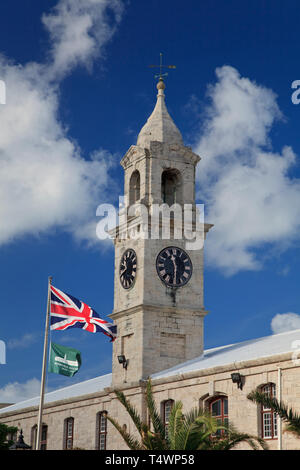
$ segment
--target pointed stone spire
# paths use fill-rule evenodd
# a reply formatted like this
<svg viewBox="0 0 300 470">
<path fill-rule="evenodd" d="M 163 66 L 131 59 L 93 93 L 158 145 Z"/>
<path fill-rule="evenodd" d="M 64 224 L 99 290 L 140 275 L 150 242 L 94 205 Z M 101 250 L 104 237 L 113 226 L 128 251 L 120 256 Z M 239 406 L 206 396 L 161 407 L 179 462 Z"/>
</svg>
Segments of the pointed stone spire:
<svg viewBox="0 0 300 470">
<path fill-rule="evenodd" d="M 150 141 L 157 141 L 167 143 L 175 143 L 183 145 L 183 140 L 180 132 L 173 121 L 166 108 L 164 91 L 165 87 L 164 81 L 161 77 L 157 85 L 158 92 L 156 105 L 152 113 L 143 127 L 140 132 L 137 141 L 137 145 L 146 148 L 150 148 Z"/>
</svg>

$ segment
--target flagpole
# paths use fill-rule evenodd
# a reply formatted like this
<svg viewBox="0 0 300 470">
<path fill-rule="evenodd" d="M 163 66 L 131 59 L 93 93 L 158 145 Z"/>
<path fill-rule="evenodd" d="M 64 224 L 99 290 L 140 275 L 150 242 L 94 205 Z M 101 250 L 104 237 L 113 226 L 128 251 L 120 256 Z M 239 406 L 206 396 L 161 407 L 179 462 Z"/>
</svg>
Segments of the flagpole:
<svg viewBox="0 0 300 470">
<path fill-rule="evenodd" d="M 43 360 L 42 369 L 41 384 L 40 399 L 38 419 L 37 435 L 36 446 L 36 450 L 40 450 L 41 437 L 42 433 L 42 413 L 43 415 L 44 398 L 45 382 L 46 374 L 47 360 L 48 342 L 49 324 L 50 310 L 51 288 L 52 276 L 49 276 L 48 281 L 48 286 L 47 309 L 46 313 L 45 332 L 44 341 Z"/>
</svg>

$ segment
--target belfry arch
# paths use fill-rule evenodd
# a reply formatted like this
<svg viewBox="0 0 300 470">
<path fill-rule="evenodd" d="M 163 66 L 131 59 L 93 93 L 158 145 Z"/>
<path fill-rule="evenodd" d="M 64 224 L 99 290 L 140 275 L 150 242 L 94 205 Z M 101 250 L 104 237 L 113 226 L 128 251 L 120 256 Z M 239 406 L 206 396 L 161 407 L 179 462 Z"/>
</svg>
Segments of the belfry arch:
<svg viewBox="0 0 300 470">
<path fill-rule="evenodd" d="M 182 176 L 179 170 L 170 168 L 163 171 L 161 178 L 161 194 L 162 202 L 167 204 L 170 206 L 176 203 L 181 204 L 183 203 L 182 186 Z"/>
<path fill-rule="evenodd" d="M 132 174 L 130 178 L 129 189 L 129 205 L 132 205 L 139 201 L 140 197 L 140 174 L 138 170 L 135 170 Z"/>
</svg>

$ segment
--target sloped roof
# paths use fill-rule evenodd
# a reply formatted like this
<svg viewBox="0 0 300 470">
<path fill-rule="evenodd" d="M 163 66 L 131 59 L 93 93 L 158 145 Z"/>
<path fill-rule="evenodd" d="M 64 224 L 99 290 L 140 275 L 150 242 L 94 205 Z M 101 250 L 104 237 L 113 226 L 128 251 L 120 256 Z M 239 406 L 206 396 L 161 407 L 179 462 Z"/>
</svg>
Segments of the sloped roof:
<svg viewBox="0 0 300 470">
<path fill-rule="evenodd" d="M 292 360 L 292 354 L 300 348 L 300 329 L 287 332 L 255 339 L 233 344 L 205 350 L 203 355 L 192 360 L 180 364 L 171 368 L 152 375 L 152 379 L 161 379 L 181 374 L 203 370 L 234 363 L 239 363 L 245 361 L 268 357 L 290 352 Z M 44 394 L 45 395 L 45 404 L 65 399 L 72 398 L 101 391 L 105 388 L 111 386 L 112 374 L 107 374 Z M 39 405 L 39 396 L 0 409 L 0 414 L 11 412 Z"/>
<path fill-rule="evenodd" d="M 158 92 L 156 105 L 152 113 L 138 135 L 137 145 L 146 148 L 150 148 L 150 142 L 155 141 L 174 144 L 175 143 L 183 145 L 183 142 L 181 134 L 168 112 L 165 102 L 165 97 L 164 92 L 165 86 L 164 82 L 160 79 L 157 85 Z"/>
<path fill-rule="evenodd" d="M 282 333 L 255 339 L 211 349 L 205 350 L 203 355 L 196 358 L 180 364 L 176 366 L 152 375 L 152 379 L 164 378 L 195 371 L 203 370 L 234 363 L 262 358 L 290 352 L 292 360 L 292 353 L 300 348 L 300 329 Z"/>
<path fill-rule="evenodd" d="M 101 376 L 62 388 L 51 392 L 45 393 L 44 402 L 45 404 L 61 400 L 98 392 L 111 385 L 112 373 Z M 39 404 L 40 397 L 39 396 L 17 403 L 1 409 L 1 414 L 40 405 Z"/>
</svg>

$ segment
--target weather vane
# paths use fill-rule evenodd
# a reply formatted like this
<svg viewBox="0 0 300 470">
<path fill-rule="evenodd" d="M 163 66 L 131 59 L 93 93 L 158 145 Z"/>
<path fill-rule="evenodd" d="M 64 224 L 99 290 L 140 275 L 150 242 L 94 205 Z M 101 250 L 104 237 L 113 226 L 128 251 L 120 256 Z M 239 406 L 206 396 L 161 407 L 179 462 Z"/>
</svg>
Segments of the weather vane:
<svg viewBox="0 0 300 470">
<path fill-rule="evenodd" d="M 160 69 L 160 73 L 156 75 L 155 74 L 155 78 L 160 78 L 158 79 L 163 80 L 163 77 L 165 77 L 169 74 L 167 73 L 161 73 L 163 72 L 163 68 L 175 69 L 177 67 L 174 65 L 163 65 L 162 62 L 162 53 L 160 53 L 160 65 L 151 65 L 148 67 L 156 68 L 156 67 Z"/>
</svg>

